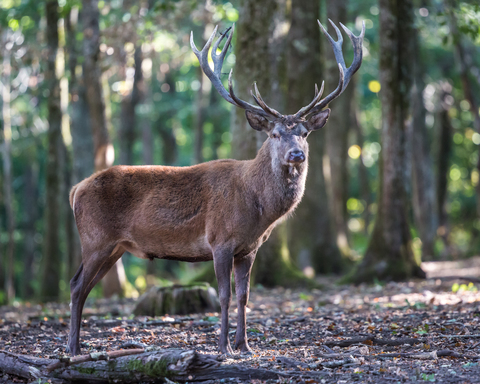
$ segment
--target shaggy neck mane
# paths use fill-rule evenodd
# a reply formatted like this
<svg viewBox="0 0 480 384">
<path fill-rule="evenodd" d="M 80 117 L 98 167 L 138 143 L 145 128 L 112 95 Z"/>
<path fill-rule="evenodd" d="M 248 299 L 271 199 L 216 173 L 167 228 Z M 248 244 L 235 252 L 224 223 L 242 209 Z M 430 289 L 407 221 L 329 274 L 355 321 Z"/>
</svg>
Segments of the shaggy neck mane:
<svg viewBox="0 0 480 384">
<path fill-rule="evenodd" d="M 253 188 L 255 193 L 265 206 L 269 206 L 273 217 L 279 217 L 294 209 L 301 199 L 303 195 L 308 167 L 308 156 L 305 162 L 295 166 L 288 166 L 282 163 L 279 159 L 272 156 L 271 139 L 267 139 L 259 150 L 255 159 L 248 161 L 248 169 L 245 173 L 246 179 L 246 183 Z"/>
</svg>

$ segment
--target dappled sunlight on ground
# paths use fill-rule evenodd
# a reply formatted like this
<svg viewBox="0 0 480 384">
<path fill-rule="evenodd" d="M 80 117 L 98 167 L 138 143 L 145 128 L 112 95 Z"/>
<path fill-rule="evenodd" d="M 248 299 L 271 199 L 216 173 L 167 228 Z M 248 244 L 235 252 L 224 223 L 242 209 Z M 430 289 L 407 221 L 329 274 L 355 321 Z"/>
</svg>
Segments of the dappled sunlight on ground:
<svg viewBox="0 0 480 384">
<path fill-rule="evenodd" d="M 476 286 L 464 280 L 443 281 L 439 279 L 369 285 L 335 285 L 335 278 L 319 278 L 320 287 L 315 290 L 253 287 L 248 307 L 247 326 L 249 343 L 255 353 L 251 357 L 237 353 L 223 360 L 224 365 L 239 365 L 246 368 L 275 370 L 314 378 L 312 382 L 327 383 L 366 380 L 380 383 L 386 380 L 452 382 L 447 378 L 455 377 L 455 382 L 471 382 L 480 371 L 476 361 L 480 358 L 479 312 L 477 303 L 480 299 Z M 219 313 L 195 314 L 187 316 L 135 317 L 131 315 L 134 304 L 132 299 L 117 300 L 88 300 L 81 331 L 82 353 L 117 350 L 132 345 L 143 347 L 193 349 L 201 354 L 216 354 L 219 331 Z M 0 350 L 49 358 L 58 358 L 64 355 L 69 325 L 69 308 L 66 304 L 26 305 L 0 308 Z M 232 345 L 234 342 L 236 320 L 235 301 L 233 297 L 230 315 Z"/>
</svg>

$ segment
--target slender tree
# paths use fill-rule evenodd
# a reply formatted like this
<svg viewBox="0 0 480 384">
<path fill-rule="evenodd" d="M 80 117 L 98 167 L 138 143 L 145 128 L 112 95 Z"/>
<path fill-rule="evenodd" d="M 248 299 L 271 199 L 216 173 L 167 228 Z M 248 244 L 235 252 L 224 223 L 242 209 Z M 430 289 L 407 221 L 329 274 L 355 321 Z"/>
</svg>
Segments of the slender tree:
<svg viewBox="0 0 480 384">
<path fill-rule="evenodd" d="M 306 184 L 305 194 L 294 215 L 288 223 L 289 231 L 289 246 L 292 253 L 301 267 L 312 265 L 317 273 L 325 273 L 338 272 L 340 268 L 341 257 L 336 242 L 334 228 L 329 209 L 329 202 L 323 170 L 324 166 L 323 160 L 325 152 L 325 131 L 322 130 L 309 137 L 309 171 Z M 317 22 L 320 12 L 319 2 L 306 0 L 293 0 L 292 5 L 291 26 L 288 34 L 289 48 L 287 57 L 288 89 L 288 113 L 294 113 L 303 106 L 308 104 L 312 98 L 314 84 L 322 81 L 322 75 L 320 49 L 321 40 L 319 28 Z M 340 128 L 329 124 L 326 129 L 335 129 Z"/>
<path fill-rule="evenodd" d="M 161 138 L 162 142 L 162 165 L 175 165 L 177 161 L 178 155 L 178 148 L 175 137 L 171 128 L 168 127 L 165 123 L 166 120 L 174 115 L 173 107 L 167 114 L 160 114 L 156 122 L 155 121 L 155 126 Z M 176 90 L 175 89 L 175 83 L 172 75 L 170 71 L 165 74 L 165 83 L 169 85 L 169 89 L 166 95 L 168 98 L 166 102 L 168 102 L 175 97 Z"/>
<path fill-rule="evenodd" d="M 138 103 L 142 101 L 144 90 L 143 83 L 142 66 L 143 58 L 141 46 L 137 46 L 134 51 L 134 72 L 132 90 L 128 95 L 124 97 L 121 103 L 120 139 L 120 164 L 133 165 L 133 146 L 136 136 L 136 115 L 135 110 Z"/>
<path fill-rule="evenodd" d="M 207 90 L 206 85 L 209 81 L 203 73 L 203 72 L 199 66 L 197 71 L 198 75 L 198 79 L 200 83 L 200 88 L 196 95 L 195 106 L 194 129 L 194 163 L 197 164 L 203 162 L 203 150 L 204 136 L 203 127 L 205 122 L 207 102 L 208 102 L 208 94 Z"/>
<path fill-rule="evenodd" d="M 48 117 L 48 150 L 46 182 L 45 232 L 44 248 L 42 264 L 42 272 L 40 297 L 44 300 L 57 300 L 59 296 L 59 285 L 62 261 L 59 245 L 60 241 L 59 232 L 61 201 L 59 196 L 61 189 L 61 170 L 60 154 L 62 142 L 61 124 L 62 114 L 60 104 L 60 90 L 59 81 L 56 75 L 56 64 L 59 41 L 58 36 L 58 0 L 47 0 L 46 5 L 46 22 L 47 60 L 45 72 L 45 79 L 49 93 L 47 101 Z"/>
<path fill-rule="evenodd" d="M 412 82 L 412 60 L 414 43 L 413 6 L 411 0 L 380 0 L 380 79 L 382 88 L 380 94 L 382 109 L 382 149 L 380 162 L 378 200 L 378 207 L 374 230 L 362 262 L 357 269 L 354 280 L 359 281 L 378 279 L 404 279 L 414 276 L 424 277 L 425 273 L 421 269 L 414 257 L 411 245 L 411 238 L 408 220 L 408 206 L 405 188 L 406 181 L 405 172 L 407 161 L 405 157 L 406 145 L 406 133 L 410 110 L 410 101 Z"/>
<path fill-rule="evenodd" d="M 15 244 L 14 237 L 15 222 L 13 206 L 13 184 L 11 155 L 11 143 L 12 137 L 10 99 L 11 97 L 10 91 L 11 73 L 11 50 L 7 46 L 11 38 L 11 32 L 7 28 L 3 33 L 3 63 L 2 67 L 3 73 L 2 101 L 3 101 L 2 109 L 3 125 L 1 135 L 3 166 L 3 187 L 4 199 L 7 222 L 8 241 L 4 261 L 5 274 L 4 279 L 7 301 L 10 305 L 15 298 L 14 279 L 14 248 Z"/>
<path fill-rule="evenodd" d="M 23 299 L 30 299 L 34 297 L 34 283 L 35 279 L 34 266 L 37 248 L 35 238 L 37 232 L 35 225 L 39 215 L 38 200 L 38 165 L 35 161 L 35 152 L 29 156 L 30 161 L 25 170 L 24 177 L 24 183 L 23 206 L 24 210 L 23 225 L 25 233 L 24 247 L 23 249 L 24 255 L 23 282 L 21 285 L 21 294 Z"/>
<path fill-rule="evenodd" d="M 98 0 L 86 0 L 83 2 L 82 15 L 84 42 L 83 46 L 84 60 L 84 69 L 83 73 L 90 116 L 93 136 L 94 148 L 94 162 L 95 170 L 98 171 L 105 169 L 112 165 L 114 160 L 114 154 L 113 147 L 110 141 L 107 125 L 105 111 L 105 102 L 103 96 L 100 67 L 98 63 L 100 38 Z M 114 294 L 123 295 L 126 282 L 125 274 L 121 258 L 106 275 L 102 280 L 103 292 L 105 297 L 109 297 Z"/>
<path fill-rule="evenodd" d="M 353 82 L 344 92 L 341 98 L 335 101 L 329 120 L 329 125 L 325 132 L 326 153 L 328 160 L 328 166 L 324 167 L 329 194 L 330 208 L 335 231 L 337 245 L 343 256 L 349 257 L 351 251 L 348 240 L 347 217 L 346 205 L 348 197 L 348 170 L 347 166 L 348 152 L 348 142 L 349 132 L 353 126 L 352 121 L 353 96 L 355 89 Z M 337 0 L 327 2 L 327 17 L 337 23 L 347 24 L 347 0 Z M 326 83 L 327 89 L 335 89 L 338 82 L 338 66 L 332 50 L 327 49 L 325 53 L 326 61 Z"/>
<path fill-rule="evenodd" d="M 450 120 L 449 111 L 453 103 L 453 99 L 451 95 L 452 87 L 448 82 L 441 83 L 439 102 L 439 107 L 436 116 L 436 130 L 438 137 L 437 141 L 436 160 L 437 171 L 436 190 L 437 201 L 436 210 L 438 217 L 438 234 L 442 239 L 446 249 L 443 256 L 448 256 L 450 252 L 449 230 L 449 226 L 446 203 L 447 203 L 448 183 L 448 175 L 451 163 L 452 151 L 453 128 Z"/>
<path fill-rule="evenodd" d="M 364 165 L 363 158 L 359 160 L 358 169 L 358 174 L 360 186 L 360 192 L 361 198 L 365 203 L 367 209 L 370 205 L 371 201 L 369 180 L 367 167 Z M 355 133 L 356 143 L 360 148 L 364 148 L 364 136 L 360 122 L 359 113 L 360 115 L 358 103 L 355 96 L 351 100 L 352 106 L 350 110 L 351 116 L 352 131 Z M 369 212 L 366 208 L 363 213 L 364 227 L 364 234 L 367 235 L 369 223 Z M 350 87 L 353 87 L 356 78 L 353 78 L 350 83 Z"/>
<path fill-rule="evenodd" d="M 222 122 L 226 117 L 222 110 L 220 103 L 221 98 L 217 92 L 210 92 L 209 108 L 207 110 L 208 120 L 212 123 L 213 127 L 212 140 L 212 145 L 213 159 L 218 159 L 218 150 L 222 143 L 222 134 L 224 133 L 222 129 Z"/>
<path fill-rule="evenodd" d="M 422 242 L 422 259 L 431 261 L 434 257 L 434 244 L 438 223 L 438 216 L 435 208 L 436 200 L 433 162 L 430 145 L 430 140 L 425 121 L 426 113 L 423 98 L 424 83 L 423 78 L 424 72 L 420 57 L 419 43 L 417 34 L 415 34 L 415 55 L 413 56 L 415 61 L 414 76 L 414 85 L 412 93 L 412 109 L 413 115 L 408 134 L 412 157 L 412 197 L 415 222 Z"/>
</svg>

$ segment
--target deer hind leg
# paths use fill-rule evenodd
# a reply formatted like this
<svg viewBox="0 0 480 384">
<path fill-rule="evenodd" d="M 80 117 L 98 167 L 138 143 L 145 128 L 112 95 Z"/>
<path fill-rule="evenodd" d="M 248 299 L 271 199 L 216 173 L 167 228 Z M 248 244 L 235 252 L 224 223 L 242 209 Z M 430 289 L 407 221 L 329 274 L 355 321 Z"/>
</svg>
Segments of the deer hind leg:
<svg viewBox="0 0 480 384">
<path fill-rule="evenodd" d="M 79 338 L 80 334 L 81 318 L 84 304 L 88 295 L 93 288 L 111 268 L 122 255 L 124 252 L 124 248 L 112 246 L 102 251 L 84 252 L 83 257 L 83 261 L 75 275 L 70 282 L 71 292 L 71 313 L 70 330 L 68 342 L 67 352 L 74 356 L 80 353 L 80 345 Z"/>
<path fill-rule="evenodd" d="M 229 310 L 231 299 L 231 279 L 233 264 L 233 252 L 227 249 L 218 249 L 214 251 L 214 264 L 215 272 L 218 283 L 219 298 L 221 309 L 221 328 L 219 342 L 220 353 L 229 355 L 233 354 L 229 339 Z"/>
<path fill-rule="evenodd" d="M 246 333 L 246 307 L 249 298 L 250 280 L 251 269 L 257 252 L 255 251 L 242 258 L 234 259 L 235 286 L 237 303 L 237 310 L 238 314 L 236 335 L 235 342 L 235 349 L 239 349 L 243 353 L 252 353 L 252 351 L 248 344 L 248 341 Z"/>
</svg>

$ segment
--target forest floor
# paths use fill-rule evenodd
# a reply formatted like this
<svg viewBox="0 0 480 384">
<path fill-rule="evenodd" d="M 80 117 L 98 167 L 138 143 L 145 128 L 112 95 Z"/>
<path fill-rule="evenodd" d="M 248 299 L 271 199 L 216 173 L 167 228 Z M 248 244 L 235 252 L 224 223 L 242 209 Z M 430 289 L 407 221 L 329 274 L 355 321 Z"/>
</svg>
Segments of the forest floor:
<svg viewBox="0 0 480 384">
<path fill-rule="evenodd" d="M 304 383 L 340 383 L 363 382 L 383 383 L 398 382 L 480 383 L 480 310 L 478 306 L 480 295 L 475 286 L 463 280 L 444 281 L 432 279 L 382 285 L 338 286 L 329 278 L 322 282 L 323 289 L 303 290 L 252 288 L 247 317 L 249 343 L 255 353 L 251 356 L 237 354 L 222 361 L 222 366 L 233 365 L 254 369 L 282 372 L 282 378 L 266 380 L 213 379 L 207 382 Z M 159 318 L 134 317 L 130 315 L 134 304 L 134 300 L 87 300 L 81 334 L 82 354 L 100 351 L 110 351 L 131 347 L 148 346 L 194 350 L 201 354 L 217 355 L 217 341 L 220 327 L 217 313 L 186 316 L 166 316 Z M 67 303 L 10 307 L 0 307 L 0 351 L 53 359 L 64 356 L 69 326 L 69 308 Z M 235 306 L 232 300 L 231 319 L 231 341 L 233 346 L 236 319 Z M 17 378 L 2 374 L 0 369 L 0 382 L 24 382 Z"/>
</svg>

